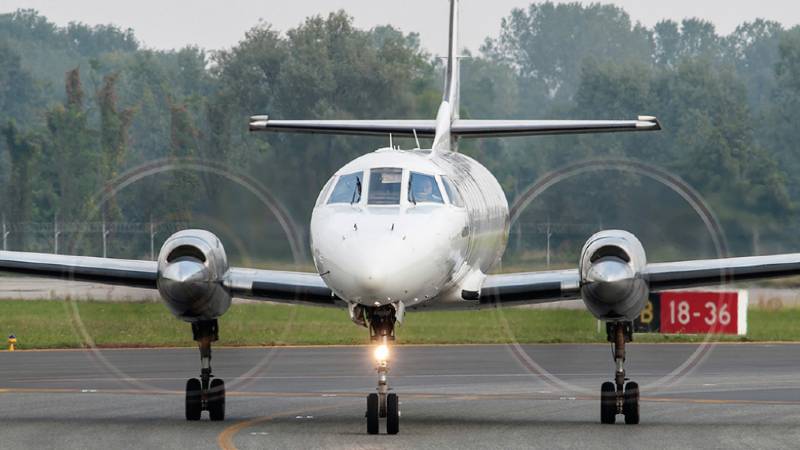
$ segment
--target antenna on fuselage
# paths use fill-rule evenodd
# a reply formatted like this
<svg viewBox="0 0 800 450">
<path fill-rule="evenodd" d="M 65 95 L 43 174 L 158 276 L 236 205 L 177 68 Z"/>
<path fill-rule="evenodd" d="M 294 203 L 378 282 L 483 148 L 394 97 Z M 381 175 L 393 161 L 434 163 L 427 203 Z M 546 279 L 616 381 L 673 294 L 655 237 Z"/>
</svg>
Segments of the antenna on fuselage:
<svg viewBox="0 0 800 450">
<path fill-rule="evenodd" d="M 394 148 L 393 141 L 393 134 L 391 133 L 389 133 L 389 148 Z"/>
<path fill-rule="evenodd" d="M 412 129 L 416 144 L 416 148 L 419 149 L 421 149 L 421 147 L 420 143 L 416 129 Z"/>
</svg>

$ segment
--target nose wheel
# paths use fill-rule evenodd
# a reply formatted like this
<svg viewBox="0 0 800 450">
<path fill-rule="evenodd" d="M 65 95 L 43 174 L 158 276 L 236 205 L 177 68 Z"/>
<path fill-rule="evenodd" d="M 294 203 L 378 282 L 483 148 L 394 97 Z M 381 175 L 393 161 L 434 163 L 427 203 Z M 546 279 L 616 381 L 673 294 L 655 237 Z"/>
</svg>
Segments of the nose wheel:
<svg viewBox="0 0 800 450">
<path fill-rule="evenodd" d="M 191 421 L 200 420 L 203 410 L 208 411 L 210 420 L 215 421 L 222 421 L 225 417 L 225 387 L 223 379 L 213 378 L 211 366 L 211 343 L 218 340 L 218 327 L 217 320 L 192 323 L 192 328 L 194 339 L 198 344 L 201 355 L 201 372 L 200 379 L 196 378 L 189 379 L 186 384 L 185 407 L 186 420 Z"/>
<path fill-rule="evenodd" d="M 391 393 L 387 395 L 386 400 L 387 411 L 386 422 L 387 434 L 393 435 L 399 433 L 399 399 L 396 393 Z"/>
<path fill-rule="evenodd" d="M 389 393 L 388 383 L 386 381 L 385 373 L 388 372 L 388 365 L 383 365 L 386 371 L 382 372 L 379 364 L 379 375 L 378 392 L 367 395 L 367 408 L 366 413 L 368 434 L 379 434 L 379 429 L 380 419 L 385 417 L 386 423 L 386 433 L 392 435 L 399 433 L 399 420 L 400 416 L 399 405 L 399 396 L 395 393 Z"/>
<path fill-rule="evenodd" d="M 378 308 L 370 314 L 369 325 L 370 329 L 371 341 L 376 344 L 374 352 L 378 377 L 377 392 L 368 395 L 366 412 L 367 434 L 379 434 L 380 425 L 380 418 L 386 418 L 386 433 L 392 435 L 399 433 L 399 399 L 396 393 L 390 393 L 388 383 L 390 344 L 395 339 L 394 332 L 395 317 L 393 308 Z"/>
<path fill-rule="evenodd" d="M 625 343 L 633 340 L 632 326 L 631 322 L 607 322 L 607 339 L 614 344 L 613 355 L 616 366 L 615 381 L 603 383 L 601 387 L 601 424 L 615 424 L 617 414 L 624 414 L 625 424 L 638 424 L 640 420 L 639 411 L 639 384 L 627 380 L 624 367 L 625 359 Z"/>
</svg>

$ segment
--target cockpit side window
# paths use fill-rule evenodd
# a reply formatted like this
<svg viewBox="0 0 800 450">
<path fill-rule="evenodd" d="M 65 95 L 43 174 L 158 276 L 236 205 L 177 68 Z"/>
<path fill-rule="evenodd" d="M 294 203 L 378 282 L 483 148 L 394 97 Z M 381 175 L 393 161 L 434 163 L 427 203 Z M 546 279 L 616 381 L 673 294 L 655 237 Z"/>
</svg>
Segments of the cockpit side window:
<svg viewBox="0 0 800 450">
<path fill-rule="evenodd" d="M 436 203 L 443 204 L 444 202 L 441 192 L 437 184 L 434 176 L 415 172 L 411 172 L 409 180 L 408 201 L 413 204 L 422 203 Z"/>
<path fill-rule="evenodd" d="M 334 176 L 327 182 L 321 191 L 318 198 L 316 202 L 316 206 L 319 206 L 323 204 L 326 198 L 330 191 L 334 181 L 337 178 Z"/>
<path fill-rule="evenodd" d="M 400 203 L 402 176 L 402 169 L 398 168 L 372 168 L 370 174 L 368 201 L 368 205 L 399 205 Z"/>
<path fill-rule="evenodd" d="M 449 199 L 450 203 L 457 207 L 465 207 L 464 201 L 460 194 L 453 184 L 451 180 L 446 176 L 442 176 L 442 181 L 446 192 Z"/>
<path fill-rule="evenodd" d="M 352 204 L 359 203 L 361 199 L 362 188 L 363 172 L 359 171 L 354 173 L 340 176 L 327 204 L 346 203 Z"/>
</svg>

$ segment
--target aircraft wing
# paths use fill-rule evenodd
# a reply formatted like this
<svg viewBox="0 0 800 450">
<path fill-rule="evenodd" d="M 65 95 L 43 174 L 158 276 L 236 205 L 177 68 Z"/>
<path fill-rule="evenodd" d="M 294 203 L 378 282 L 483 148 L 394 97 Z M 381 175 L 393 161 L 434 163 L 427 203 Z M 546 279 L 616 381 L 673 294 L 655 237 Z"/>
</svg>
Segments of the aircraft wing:
<svg viewBox="0 0 800 450">
<path fill-rule="evenodd" d="M 698 260 L 648 264 L 638 276 L 647 281 L 651 291 L 659 291 L 704 286 L 711 286 L 746 281 L 800 275 L 800 253 L 775 255 Z M 580 298 L 580 275 L 577 269 L 490 275 L 485 280 L 479 303 L 503 305 L 547 303 Z"/>
<path fill-rule="evenodd" d="M 0 272 L 12 273 L 68 280 L 93 282 L 142 288 L 157 289 L 158 269 L 156 261 L 132 260 L 22 252 L 0 251 Z M 331 306 L 345 306 L 324 283 L 320 275 L 313 273 L 294 272 L 239 268 L 230 268 L 221 282 L 233 296 L 237 297 L 286 303 Z"/>
<path fill-rule="evenodd" d="M 729 258 L 648 264 L 642 276 L 648 281 L 651 290 L 655 291 L 744 281 L 800 275 L 800 253 L 776 255 Z"/>
<path fill-rule="evenodd" d="M 652 291 L 714 285 L 760 279 L 800 275 L 800 253 L 790 254 L 686 261 L 648 264 L 638 276 L 646 280 Z M 143 288 L 157 289 L 158 271 L 156 261 L 131 260 L 36 253 L 0 251 L 0 271 L 68 280 L 86 281 Z M 345 306 L 343 302 L 332 293 L 318 274 L 233 267 L 220 282 L 235 297 L 295 304 L 326 306 Z M 580 276 L 577 269 L 490 275 L 485 280 L 479 300 L 480 304 L 508 305 L 546 303 L 580 298 Z"/>
<path fill-rule="evenodd" d="M 484 282 L 479 300 L 480 304 L 491 304 L 504 305 L 545 303 L 576 299 L 580 298 L 580 276 L 577 269 L 565 270 L 519 273 L 489 275 Z"/>
<path fill-rule="evenodd" d="M 5 272 L 69 280 L 84 281 L 91 281 L 108 284 L 157 289 L 157 263 L 153 261 L 130 260 L 37 253 L 0 251 L 0 271 Z"/>
<path fill-rule="evenodd" d="M 235 297 L 295 304 L 303 304 L 319 306 L 346 306 L 326 285 L 319 274 L 315 273 L 294 272 L 240 268 L 230 268 L 224 284 Z"/>
</svg>

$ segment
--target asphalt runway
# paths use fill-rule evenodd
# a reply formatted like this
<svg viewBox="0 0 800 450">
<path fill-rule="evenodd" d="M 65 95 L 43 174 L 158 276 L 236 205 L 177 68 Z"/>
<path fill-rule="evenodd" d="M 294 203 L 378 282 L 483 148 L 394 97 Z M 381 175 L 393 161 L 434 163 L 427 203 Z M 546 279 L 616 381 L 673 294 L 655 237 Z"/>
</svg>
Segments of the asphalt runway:
<svg viewBox="0 0 800 450">
<path fill-rule="evenodd" d="M 228 392 L 226 422 L 188 422 L 183 419 L 183 390 L 186 379 L 199 373 L 199 355 L 195 349 L 71 351 L 24 351 L 0 353 L 0 448 L 446 448 L 797 448 L 800 437 L 800 344 L 722 344 L 707 348 L 687 344 L 628 345 L 628 375 L 642 386 L 641 425 L 625 425 L 620 415 L 616 425 L 600 425 L 598 395 L 601 382 L 611 378 L 613 367 L 609 345 L 449 346 L 395 347 L 390 382 L 402 401 L 400 435 L 366 435 L 365 396 L 374 389 L 376 380 L 368 347 L 288 348 L 214 348 L 214 373 L 226 381 Z"/>
</svg>

